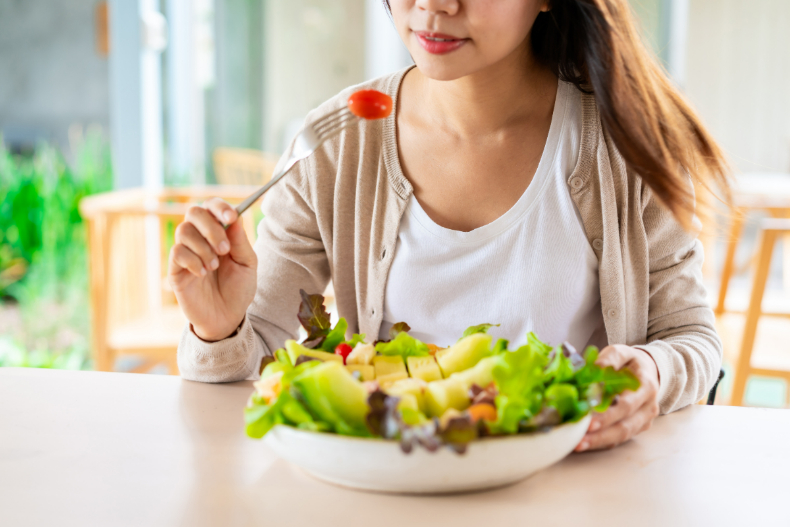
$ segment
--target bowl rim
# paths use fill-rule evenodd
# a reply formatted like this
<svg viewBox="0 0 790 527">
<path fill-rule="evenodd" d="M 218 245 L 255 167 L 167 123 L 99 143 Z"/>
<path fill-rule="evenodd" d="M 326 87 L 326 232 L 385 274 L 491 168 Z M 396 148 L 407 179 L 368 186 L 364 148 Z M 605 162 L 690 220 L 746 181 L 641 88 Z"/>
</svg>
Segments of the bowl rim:
<svg viewBox="0 0 790 527">
<path fill-rule="evenodd" d="M 269 432 L 281 427 L 295 433 L 298 433 L 310 436 L 322 437 L 329 440 L 344 441 L 348 440 L 382 444 L 387 444 L 399 446 L 399 441 L 377 437 L 364 437 L 344 435 L 328 432 L 324 432 L 301 429 L 290 425 L 279 423 L 274 426 Z M 524 440 L 540 435 L 547 435 L 561 428 L 577 425 L 586 420 L 591 419 L 592 411 L 577 421 L 571 422 L 569 421 L 552 427 L 546 431 L 536 430 L 536 431 L 502 435 L 496 436 L 488 436 L 471 441 L 469 445 L 480 443 L 487 443 Z"/>
</svg>

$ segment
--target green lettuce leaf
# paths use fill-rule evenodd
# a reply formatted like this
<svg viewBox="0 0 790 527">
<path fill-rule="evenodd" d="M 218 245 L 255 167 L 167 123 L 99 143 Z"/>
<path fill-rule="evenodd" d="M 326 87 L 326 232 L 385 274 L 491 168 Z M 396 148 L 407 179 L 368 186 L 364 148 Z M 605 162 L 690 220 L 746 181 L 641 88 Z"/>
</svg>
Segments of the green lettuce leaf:
<svg viewBox="0 0 790 527">
<path fill-rule="evenodd" d="M 293 366 L 285 350 L 278 350 L 275 354 L 276 362 L 269 363 L 263 371 L 263 377 L 282 371 L 283 375 L 280 381 L 281 385 L 281 391 L 278 397 L 267 405 L 264 400 L 255 393 L 251 396 L 249 405 L 245 408 L 244 412 L 247 436 L 254 438 L 261 438 L 274 426 L 278 424 L 286 424 L 312 430 L 328 430 L 330 425 L 315 420 L 305 406 L 292 395 L 291 390 L 292 380 L 301 373 L 320 364 L 320 361 L 311 361 L 303 363 L 297 366 Z"/>
<path fill-rule="evenodd" d="M 411 329 L 409 325 L 405 322 L 397 322 L 390 328 L 389 333 L 390 340 L 393 340 L 399 333 L 404 332 L 408 333 Z"/>
<path fill-rule="evenodd" d="M 348 342 L 349 346 L 353 349 L 356 345 L 360 343 L 365 342 L 365 334 L 355 334 L 351 337 L 353 338 Z"/>
<path fill-rule="evenodd" d="M 616 370 L 610 366 L 603 368 L 595 364 L 598 357 L 598 349 L 591 346 L 586 349 L 584 358 L 585 364 L 575 374 L 573 380 L 577 386 L 580 393 L 584 395 L 586 402 L 598 412 L 604 412 L 611 404 L 616 396 L 626 390 L 636 391 L 640 387 L 640 382 L 632 372 L 626 368 Z"/>
<path fill-rule="evenodd" d="M 540 410 L 543 384 L 543 371 L 547 358 L 528 344 L 510 352 L 505 352 L 495 356 L 498 361 L 493 370 L 493 379 L 498 392 L 495 402 L 498 412 L 498 420 L 488 426 L 492 433 L 516 433 L 522 420 L 529 419 Z"/>
<path fill-rule="evenodd" d="M 555 408 L 561 417 L 563 421 L 571 419 L 575 416 L 577 409 L 577 404 L 579 400 L 579 393 L 577 388 L 571 384 L 563 383 L 550 385 L 545 391 L 544 396 L 544 405 Z"/>
<path fill-rule="evenodd" d="M 535 351 L 547 357 L 552 350 L 551 346 L 543 342 L 538 338 L 534 332 L 529 332 L 527 335 L 527 344 Z"/>
<path fill-rule="evenodd" d="M 348 326 L 345 318 L 340 318 L 335 327 L 327 334 L 325 339 L 317 348 L 330 353 L 334 353 L 336 347 L 345 341 L 345 336 Z"/>
<path fill-rule="evenodd" d="M 462 338 L 478 333 L 486 333 L 492 327 L 499 327 L 501 324 L 495 324 L 486 323 L 477 325 L 468 328 L 464 331 L 461 337 Z"/>
<path fill-rule="evenodd" d="M 544 382 L 548 384 L 552 382 L 563 383 L 572 379 L 575 373 L 573 364 L 570 358 L 563 351 L 563 346 L 561 345 L 554 348 L 548 355 L 549 362 L 544 371 Z"/>
<path fill-rule="evenodd" d="M 376 351 L 383 355 L 392 356 L 402 356 L 404 359 L 409 356 L 426 356 L 431 353 L 427 345 L 409 335 L 405 332 L 401 332 L 396 335 L 394 339 L 388 342 L 379 342 L 375 347 Z"/>
<path fill-rule="evenodd" d="M 496 355 L 500 353 L 506 352 L 509 344 L 509 340 L 500 338 L 496 342 L 493 347 L 492 355 Z"/>
</svg>

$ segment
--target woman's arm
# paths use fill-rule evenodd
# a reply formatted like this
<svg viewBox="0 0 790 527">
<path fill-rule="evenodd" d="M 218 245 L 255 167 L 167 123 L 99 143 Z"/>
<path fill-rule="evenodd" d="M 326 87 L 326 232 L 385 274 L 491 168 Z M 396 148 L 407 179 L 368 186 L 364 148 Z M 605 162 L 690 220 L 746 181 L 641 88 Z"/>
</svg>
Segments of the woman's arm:
<svg viewBox="0 0 790 527">
<path fill-rule="evenodd" d="M 254 247 L 257 258 L 257 285 L 254 297 L 236 334 L 217 342 L 207 342 L 198 337 L 190 326 L 185 328 L 178 350 L 178 365 L 182 378 L 205 382 L 232 382 L 258 375 L 261 359 L 265 355 L 270 355 L 287 339 L 296 337 L 298 330 L 298 320 L 295 314 L 299 301 L 299 289 L 303 288 L 311 292 L 320 292 L 325 289 L 330 277 L 329 266 L 323 242 L 318 229 L 308 182 L 312 166 L 309 158 L 296 164 L 285 178 L 271 189 L 265 196 L 262 207 L 264 218 L 258 226 L 258 237 Z"/>
<path fill-rule="evenodd" d="M 715 328 L 715 318 L 709 304 L 702 277 L 703 249 L 695 234 L 685 231 L 649 191 L 649 197 L 643 213 L 644 221 L 649 247 L 649 299 L 647 344 L 634 346 L 649 353 L 655 361 L 659 374 L 658 400 L 662 414 L 671 412 L 703 399 L 716 381 L 721 367 L 722 345 Z M 701 225 L 697 219 L 694 226 Z"/>
</svg>

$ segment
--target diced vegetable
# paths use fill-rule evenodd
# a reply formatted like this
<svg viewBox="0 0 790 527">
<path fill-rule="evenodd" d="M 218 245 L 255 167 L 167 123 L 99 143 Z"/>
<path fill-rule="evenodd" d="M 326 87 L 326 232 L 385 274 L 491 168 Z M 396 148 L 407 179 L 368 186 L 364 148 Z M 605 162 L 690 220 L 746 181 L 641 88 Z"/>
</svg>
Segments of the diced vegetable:
<svg viewBox="0 0 790 527">
<path fill-rule="evenodd" d="M 467 411 L 474 422 L 481 420 L 488 421 L 496 421 L 497 417 L 497 408 L 493 405 L 482 403 L 481 403 L 470 406 Z"/>
<path fill-rule="evenodd" d="M 391 383 L 401 379 L 408 378 L 408 375 L 404 361 L 401 356 L 374 356 L 373 363 L 376 375 L 376 379 L 382 386 L 388 383 Z"/>
<path fill-rule="evenodd" d="M 359 343 L 353 349 L 346 359 L 346 364 L 351 365 L 349 364 L 367 365 L 371 364 L 376 353 L 375 348 L 372 344 L 363 343 Z"/>
<path fill-rule="evenodd" d="M 433 356 L 429 356 L 419 357 L 411 356 L 406 358 L 406 361 L 409 374 L 412 378 L 417 378 L 427 382 L 429 382 L 442 379 L 441 371 L 436 361 Z"/>
<path fill-rule="evenodd" d="M 426 412 L 425 399 L 425 390 L 428 384 L 419 379 L 410 378 L 406 378 L 394 382 L 383 390 L 390 395 L 401 397 L 409 396 L 414 399 L 417 405 L 416 409 L 424 413 Z"/>
<path fill-rule="evenodd" d="M 375 381 L 375 368 L 371 365 L 351 364 L 347 364 L 346 369 L 352 373 L 359 372 L 361 382 L 362 381 Z"/>
</svg>

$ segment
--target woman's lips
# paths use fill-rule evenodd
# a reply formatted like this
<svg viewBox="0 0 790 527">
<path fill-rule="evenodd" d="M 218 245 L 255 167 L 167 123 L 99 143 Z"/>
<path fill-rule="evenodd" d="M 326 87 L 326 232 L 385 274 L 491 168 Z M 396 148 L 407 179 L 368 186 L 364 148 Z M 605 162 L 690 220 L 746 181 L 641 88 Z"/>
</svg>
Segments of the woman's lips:
<svg viewBox="0 0 790 527">
<path fill-rule="evenodd" d="M 421 46 L 428 52 L 432 54 L 445 54 L 456 50 L 465 44 L 468 39 L 460 39 L 447 35 L 437 33 L 421 32 L 415 32 Z"/>
</svg>

